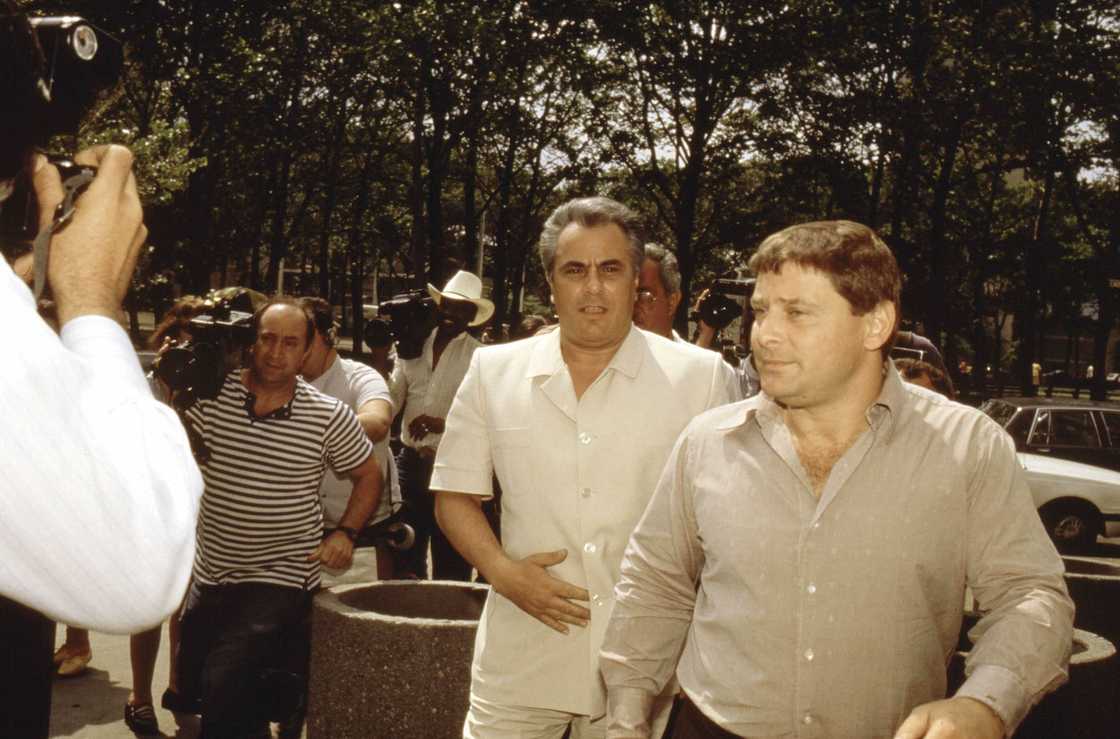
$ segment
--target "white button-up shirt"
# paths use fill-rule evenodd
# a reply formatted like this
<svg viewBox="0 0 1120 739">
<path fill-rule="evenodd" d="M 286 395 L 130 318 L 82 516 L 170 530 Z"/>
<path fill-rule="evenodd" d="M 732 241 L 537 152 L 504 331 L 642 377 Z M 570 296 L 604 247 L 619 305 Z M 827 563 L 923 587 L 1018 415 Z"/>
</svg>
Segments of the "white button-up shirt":
<svg viewBox="0 0 1120 739">
<path fill-rule="evenodd" d="M 394 411 L 399 410 L 404 404 L 404 413 L 401 426 L 401 442 L 406 446 L 417 448 L 423 446 L 438 447 L 441 434 L 429 433 L 419 442 L 409 433 L 409 425 L 417 416 L 428 415 L 437 418 L 446 418 L 457 390 L 467 370 L 473 352 L 483 344 L 466 332 L 451 340 L 442 353 L 438 364 L 433 369 L 433 347 L 437 329 L 432 331 L 424 343 L 421 355 L 414 359 L 397 359 L 390 382 Z"/>
<path fill-rule="evenodd" d="M 134 633 L 158 623 L 178 606 L 186 587 L 195 551 L 195 529 L 203 483 L 182 426 L 172 409 L 153 398 L 127 335 L 118 324 L 105 316 L 87 315 L 66 322 L 59 337 L 39 318 L 31 292 L 0 258 L 0 344 L 4 349 L 0 388 L 0 594 L 43 612 L 54 620 L 111 633 Z"/>
<path fill-rule="evenodd" d="M 612 605 L 623 550 L 647 503 L 678 434 L 696 414 L 733 398 L 735 379 L 717 353 L 682 344 L 633 328 L 607 367 L 578 400 L 560 349 L 560 331 L 477 351 L 449 414 L 430 488 L 490 497 L 492 471 L 502 485 L 502 545 L 509 556 L 519 559 L 538 552 L 567 549 L 567 559 L 549 569 L 553 575 L 590 591 L 591 624 L 562 634 L 550 629 L 495 592 L 488 598 L 477 637 L 472 672 L 472 693 L 488 701 L 591 715 L 603 714 L 605 695 L 598 669 L 598 652 Z"/>
</svg>

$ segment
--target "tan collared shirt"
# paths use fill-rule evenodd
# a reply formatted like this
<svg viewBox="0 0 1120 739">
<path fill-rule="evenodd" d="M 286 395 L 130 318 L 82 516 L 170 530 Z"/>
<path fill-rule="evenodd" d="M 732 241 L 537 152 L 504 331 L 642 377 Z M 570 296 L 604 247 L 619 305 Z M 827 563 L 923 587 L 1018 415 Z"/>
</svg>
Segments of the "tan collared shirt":
<svg viewBox="0 0 1120 739">
<path fill-rule="evenodd" d="M 493 470 L 502 487 L 501 545 L 510 557 L 523 558 L 534 553 L 567 549 L 567 559 L 549 570 L 551 574 L 590 591 L 591 623 L 563 635 L 543 625 L 501 595 L 490 592 L 480 624 L 472 669 L 472 693 L 490 702 L 599 716 L 605 712 L 605 692 L 599 677 L 598 655 L 625 544 L 647 504 L 677 435 L 696 414 L 730 400 L 735 380 L 717 354 L 632 328 L 605 370 L 578 399 L 560 349 L 560 331 L 477 350 L 449 415 L 429 487 L 489 497 Z"/>
<path fill-rule="evenodd" d="M 678 441 L 653 498 L 625 553 L 615 607 L 602 650 L 602 666 L 609 693 L 610 738 L 647 736 L 642 723 L 647 702 L 675 672 L 685 692 L 704 714 L 731 732 L 748 737 L 890 737 L 913 707 L 945 696 L 947 662 L 957 643 L 966 584 L 987 615 L 972 632 L 975 644 L 966 666 L 969 677 L 956 695 L 975 697 L 995 709 L 1010 732 L 1043 693 L 1064 681 L 1071 645 L 1073 608 L 1063 582 L 1063 564 L 1043 531 L 1010 437 L 984 414 L 903 382 L 891 366 L 879 398 L 867 411 L 868 428 L 836 464 L 817 500 L 775 403 L 763 394 L 696 418 Z"/>
</svg>

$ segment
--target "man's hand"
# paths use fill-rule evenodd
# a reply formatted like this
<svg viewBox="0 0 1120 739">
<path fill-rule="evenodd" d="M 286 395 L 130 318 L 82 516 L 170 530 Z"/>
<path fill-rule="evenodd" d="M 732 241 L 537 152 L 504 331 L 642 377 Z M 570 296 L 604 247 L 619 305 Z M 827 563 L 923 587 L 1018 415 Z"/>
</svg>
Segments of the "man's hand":
<svg viewBox="0 0 1120 739">
<path fill-rule="evenodd" d="M 60 326 L 79 315 L 96 314 L 116 319 L 133 273 L 138 255 L 147 235 L 135 179 L 131 171 L 133 159 L 131 152 L 122 146 L 110 145 L 84 150 L 74 158 L 75 163 L 98 167 L 97 176 L 76 202 L 76 210 L 70 223 L 51 239 L 48 279 L 58 311 Z M 63 201 L 63 189 L 58 170 L 38 155 L 32 179 L 40 207 L 40 230 L 50 227 L 57 205 Z"/>
<path fill-rule="evenodd" d="M 351 565 L 353 552 L 353 544 L 345 533 L 341 531 L 335 531 L 323 540 L 321 544 L 309 555 L 308 561 L 318 560 L 328 567 L 334 569 L 346 569 Z"/>
<path fill-rule="evenodd" d="M 444 419 L 422 414 L 413 419 L 409 425 L 409 434 L 416 440 L 421 440 L 430 433 L 437 434 L 443 434 L 445 427 L 445 423 Z"/>
<path fill-rule="evenodd" d="M 893 739 L 1001 739 L 1004 735 L 1003 721 L 988 705 L 968 697 L 954 697 L 917 706 L 899 728 Z"/>
<path fill-rule="evenodd" d="M 556 631 L 568 634 L 566 623 L 582 627 L 588 623 L 591 615 L 589 610 L 572 601 L 589 601 L 588 591 L 559 579 L 549 574 L 545 568 L 558 564 L 567 558 L 567 550 L 538 553 L 520 560 L 508 560 L 492 575 L 491 582 L 493 588 L 524 611 Z"/>
</svg>

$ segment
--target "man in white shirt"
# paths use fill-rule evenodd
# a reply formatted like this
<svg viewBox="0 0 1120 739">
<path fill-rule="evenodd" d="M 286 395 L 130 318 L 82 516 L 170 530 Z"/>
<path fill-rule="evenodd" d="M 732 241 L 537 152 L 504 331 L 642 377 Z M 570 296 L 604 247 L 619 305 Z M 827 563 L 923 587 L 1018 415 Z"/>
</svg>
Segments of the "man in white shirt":
<svg viewBox="0 0 1120 739">
<path fill-rule="evenodd" d="M 374 446 L 374 453 L 382 475 L 382 493 L 378 506 L 367 525 L 378 523 L 390 516 L 401 499 L 388 442 L 388 435 L 394 414 L 391 396 L 386 381 L 375 369 L 356 361 L 340 357 L 336 348 L 336 326 L 331 305 L 324 298 L 301 298 L 300 303 L 312 318 L 316 330 L 309 353 L 302 366 L 302 377 L 316 389 L 342 401 L 354 411 L 361 426 Z M 349 569 L 340 570 L 324 566 L 321 575 L 323 587 L 354 582 L 366 582 L 393 577 L 392 559 L 387 547 L 367 547 L 359 531 Z M 352 489 L 349 479 L 328 471 L 319 485 L 323 508 L 324 536 L 328 536 L 338 527 L 349 501 Z"/>
<path fill-rule="evenodd" d="M 652 242 L 644 245 L 644 256 L 639 273 L 639 282 L 634 314 L 634 322 L 638 327 L 676 341 L 685 341 L 673 328 L 673 323 L 681 298 L 680 285 L 681 279 L 677 259 L 673 253 L 661 245 Z"/>
<path fill-rule="evenodd" d="M 195 545 L 194 527 L 202 484 L 184 432 L 174 412 L 151 396 L 128 337 L 116 320 L 146 233 L 129 150 L 109 145 L 77 154 L 76 162 L 99 168 L 95 179 L 78 201 L 71 222 L 51 239 L 47 278 L 57 307 L 61 338 L 40 318 L 26 280 L 30 278 L 31 257 L 17 259 L 14 269 L 0 259 L 0 344 L 6 348 L 0 385 L 0 446 L 6 459 L 0 479 L 0 699 L 0 736 L 45 737 L 48 732 L 54 620 L 112 633 L 132 633 L 159 623 L 177 607 L 187 583 Z M 0 86 L 0 207 L 11 204 L 12 182 L 21 171 L 29 177 L 41 207 L 40 229 L 48 226 L 64 194 L 58 171 L 32 149 L 34 130 L 23 140 L 14 134 L 40 90 L 38 75 L 6 74 Z M 6 70 L 27 71 L 33 48 L 29 23 L 9 1 L 0 6 L 0 62 Z"/>
<path fill-rule="evenodd" d="M 420 579 L 427 578 L 427 559 L 429 538 L 432 550 L 432 578 L 440 580 L 470 580 L 471 567 L 453 548 L 435 524 L 433 499 L 429 487 L 433 461 L 444 430 L 445 420 L 456 392 L 467 370 L 472 354 L 482 344 L 465 330 L 484 324 L 493 314 L 494 304 L 482 297 L 482 282 L 475 274 L 460 270 L 448 282 L 442 292 L 429 284 L 427 289 L 438 307 L 437 324 L 425 341 L 420 356 L 412 359 L 398 359 L 393 371 L 391 386 L 395 408 L 403 408 L 401 431 L 402 448 L 398 461 L 401 491 L 410 511 L 410 518 L 416 533 L 415 545 L 406 554 L 404 566 L 407 574 Z"/>
<path fill-rule="evenodd" d="M 604 691 L 596 657 L 611 607 L 623 549 L 651 495 L 675 438 L 694 415 L 732 399 L 735 379 L 717 354 L 642 331 L 631 324 L 643 247 L 636 214 L 618 202 L 598 197 L 575 200 L 559 207 L 547 221 L 540 240 L 541 257 L 559 319 L 558 331 L 477 351 L 449 414 L 432 481 L 440 525 L 457 548 L 492 585 L 475 646 L 470 707 L 464 737 L 560 737 L 570 728 L 573 738 L 603 736 Z M 501 543 L 494 537 L 480 507 L 491 494 L 491 475 L 495 473 L 503 491 Z"/>
</svg>

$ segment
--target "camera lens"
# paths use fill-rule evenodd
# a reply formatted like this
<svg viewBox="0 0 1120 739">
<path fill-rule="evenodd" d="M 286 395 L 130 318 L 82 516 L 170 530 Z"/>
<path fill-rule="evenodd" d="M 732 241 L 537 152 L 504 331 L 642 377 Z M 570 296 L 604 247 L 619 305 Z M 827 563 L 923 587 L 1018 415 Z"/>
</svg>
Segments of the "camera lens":
<svg viewBox="0 0 1120 739">
<path fill-rule="evenodd" d="M 98 40 L 94 29 L 87 25 L 77 25 L 71 34 L 70 43 L 77 57 L 84 61 L 89 61 L 94 58 L 98 50 Z"/>
</svg>

